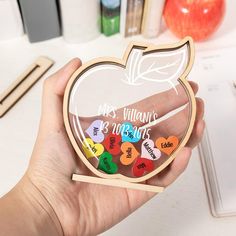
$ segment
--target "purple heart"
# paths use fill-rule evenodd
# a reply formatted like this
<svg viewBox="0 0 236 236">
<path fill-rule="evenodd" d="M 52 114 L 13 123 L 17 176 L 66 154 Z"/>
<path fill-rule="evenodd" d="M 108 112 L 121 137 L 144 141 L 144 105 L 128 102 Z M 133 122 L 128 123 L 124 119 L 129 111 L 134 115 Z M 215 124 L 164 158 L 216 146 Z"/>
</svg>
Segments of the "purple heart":
<svg viewBox="0 0 236 236">
<path fill-rule="evenodd" d="M 142 144 L 142 149 L 141 147 L 142 151 L 142 158 L 144 158 L 152 160 L 157 160 L 161 157 L 161 153 L 159 149 L 158 148 L 154 148 L 154 143 L 151 139 L 147 139 L 145 140 L 144 140 Z"/>
<path fill-rule="evenodd" d="M 85 132 L 89 135 L 92 140 L 97 143 L 101 143 L 104 139 L 104 135 L 102 131 L 103 129 L 103 121 L 101 120 L 96 120 L 94 121 L 93 121 L 91 125 L 89 127 Z"/>
</svg>

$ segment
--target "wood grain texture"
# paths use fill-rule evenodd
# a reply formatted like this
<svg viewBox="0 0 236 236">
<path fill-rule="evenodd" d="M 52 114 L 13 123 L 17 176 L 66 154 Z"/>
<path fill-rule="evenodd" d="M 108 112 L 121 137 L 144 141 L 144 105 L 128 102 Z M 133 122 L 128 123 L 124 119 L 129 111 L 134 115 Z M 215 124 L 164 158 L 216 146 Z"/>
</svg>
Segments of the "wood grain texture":
<svg viewBox="0 0 236 236">
<path fill-rule="evenodd" d="M 0 117 L 1 117 L 25 94 L 46 72 L 54 63 L 52 60 L 46 57 L 41 56 L 22 73 L 1 95 L 0 93 Z"/>
<path fill-rule="evenodd" d="M 135 183 L 133 183 L 126 181 L 115 179 L 108 179 L 96 177 L 88 176 L 73 174 L 72 179 L 72 180 L 77 181 L 90 183 L 103 185 L 119 187 L 146 191 L 154 192 L 158 193 L 163 192 L 164 188 L 162 187 L 145 184 Z"/>
</svg>

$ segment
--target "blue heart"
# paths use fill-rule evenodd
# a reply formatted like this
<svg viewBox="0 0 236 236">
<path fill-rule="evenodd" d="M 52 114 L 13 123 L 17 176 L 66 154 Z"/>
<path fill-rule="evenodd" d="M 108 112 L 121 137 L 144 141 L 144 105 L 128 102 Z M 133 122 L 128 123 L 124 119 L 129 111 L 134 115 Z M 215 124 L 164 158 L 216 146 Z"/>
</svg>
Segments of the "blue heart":
<svg viewBox="0 0 236 236">
<path fill-rule="evenodd" d="M 129 142 L 133 143 L 138 142 L 141 138 L 141 133 L 133 128 L 133 126 L 130 122 L 126 122 L 122 124 L 121 128 L 122 142 Z"/>
</svg>

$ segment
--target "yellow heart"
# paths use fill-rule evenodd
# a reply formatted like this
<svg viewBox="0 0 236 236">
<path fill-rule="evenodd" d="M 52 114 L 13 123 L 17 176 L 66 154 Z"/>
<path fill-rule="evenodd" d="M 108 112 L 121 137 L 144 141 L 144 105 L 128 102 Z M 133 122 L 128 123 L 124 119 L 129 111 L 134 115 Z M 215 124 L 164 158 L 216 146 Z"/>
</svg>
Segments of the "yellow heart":
<svg viewBox="0 0 236 236">
<path fill-rule="evenodd" d="M 83 145 L 82 147 L 87 158 L 96 157 L 100 156 L 104 151 L 104 148 L 102 144 L 98 144 L 94 143 L 92 139 L 88 138 L 87 138 L 83 141 Z"/>
</svg>

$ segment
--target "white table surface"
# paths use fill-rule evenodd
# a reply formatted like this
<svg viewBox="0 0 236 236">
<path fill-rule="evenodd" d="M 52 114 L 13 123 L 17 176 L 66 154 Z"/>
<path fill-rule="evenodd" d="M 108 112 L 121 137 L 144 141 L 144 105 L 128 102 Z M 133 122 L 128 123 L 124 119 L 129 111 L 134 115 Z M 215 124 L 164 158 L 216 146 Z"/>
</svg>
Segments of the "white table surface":
<svg viewBox="0 0 236 236">
<path fill-rule="evenodd" d="M 42 90 L 42 84 L 47 75 L 55 71 L 73 57 L 80 57 L 84 62 L 90 59 L 100 56 L 110 56 L 121 57 L 130 40 L 141 41 L 148 41 L 140 36 L 127 39 L 123 39 L 119 34 L 109 38 L 102 36 L 85 44 L 66 44 L 62 38 L 55 39 L 33 44 L 28 43 L 26 36 L 16 39 L 3 42 L 0 42 L 0 93 L 29 65 L 40 55 L 45 55 L 55 60 L 55 64 L 49 72 L 0 120 L 0 197 L 8 191 L 19 181 L 26 169 L 29 161 L 38 127 L 41 106 L 40 102 Z M 236 235 L 236 217 L 220 218 L 214 218 L 210 213 L 201 166 L 197 149 L 195 149 L 193 153 L 191 161 L 186 171 L 178 180 L 161 194 L 154 198 L 130 216 L 114 227 L 102 235 L 156 235 L 163 236 L 176 235 L 186 236 L 223 235 Z M 196 44 L 197 51 L 225 47 L 236 46 L 236 1 L 232 0 L 228 0 L 227 13 L 224 21 L 218 32 L 207 42 Z M 164 43 L 177 41 L 177 39 L 163 27 L 163 31 L 159 37 L 149 41 L 153 43 Z"/>
</svg>

